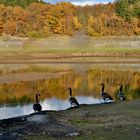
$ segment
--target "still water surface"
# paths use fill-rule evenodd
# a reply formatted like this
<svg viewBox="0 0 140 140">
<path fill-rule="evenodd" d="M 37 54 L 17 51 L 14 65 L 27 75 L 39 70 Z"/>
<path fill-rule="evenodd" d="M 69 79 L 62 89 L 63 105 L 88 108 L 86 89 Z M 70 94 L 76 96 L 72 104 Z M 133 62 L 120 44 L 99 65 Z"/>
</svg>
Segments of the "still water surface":
<svg viewBox="0 0 140 140">
<path fill-rule="evenodd" d="M 33 104 L 31 103 L 29 104 L 25 104 L 21 105 L 19 104 L 15 106 L 14 104 L 9 104 L 9 106 L 5 105 L 0 108 L 0 115 L 1 113 L 0 119 L 11 118 L 11 117 L 15 117 L 23 115 L 27 115 L 28 114 L 33 113 Z M 41 106 L 42 104 L 42 109 L 45 110 L 64 110 L 70 107 L 70 103 L 66 100 L 61 100 L 56 98 L 53 98 L 49 99 L 45 99 L 45 100 L 40 102 Z M 99 104 L 103 102 L 101 99 L 96 99 L 92 97 L 76 96 L 76 98 L 80 104 Z"/>
<path fill-rule="evenodd" d="M 10 118 L 17 116 L 26 115 L 34 112 L 33 109 L 33 105 L 35 102 L 35 95 L 38 91 L 41 94 L 40 99 L 40 103 L 42 106 L 43 110 L 62 110 L 66 109 L 70 107 L 70 103 L 68 101 L 69 95 L 67 89 L 70 85 L 71 88 L 72 86 L 73 94 L 79 102 L 81 104 L 99 104 L 103 102 L 100 98 L 100 92 L 101 90 L 100 83 L 104 82 L 106 86 L 105 89 L 116 101 L 117 99 L 117 95 L 119 88 L 118 84 L 121 82 L 124 86 L 123 90 L 128 100 L 132 100 L 135 99 L 140 98 L 140 63 L 127 63 L 128 59 L 124 64 L 125 58 L 122 63 L 112 64 L 114 63 L 98 63 L 94 64 L 90 63 L 66 63 L 60 64 L 62 63 L 56 64 L 52 63 L 46 64 L 8 64 L 0 65 L 0 110 L 0 119 Z"/>
</svg>

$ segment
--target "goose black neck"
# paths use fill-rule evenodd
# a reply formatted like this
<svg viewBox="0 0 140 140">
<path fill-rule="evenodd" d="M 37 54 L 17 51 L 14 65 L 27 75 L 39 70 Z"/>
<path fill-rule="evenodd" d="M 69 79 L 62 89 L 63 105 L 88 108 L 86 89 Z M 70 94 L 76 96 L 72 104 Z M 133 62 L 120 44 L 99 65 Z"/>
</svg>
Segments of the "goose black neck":
<svg viewBox="0 0 140 140">
<path fill-rule="evenodd" d="M 36 94 L 36 103 L 40 102 L 39 101 L 38 98 L 38 94 Z"/>
<path fill-rule="evenodd" d="M 104 92 L 105 85 L 103 83 L 102 85 L 102 90 L 100 91 Z"/>
<path fill-rule="evenodd" d="M 69 88 L 69 93 L 71 97 L 72 95 L 72 90 L 73 89 Z"/>
<path fill-rule="evenodd" d="M 123 88 L 122 84 L 120 84 L 120 90 L 122 93 L 122 88 Z"/>
</svg>

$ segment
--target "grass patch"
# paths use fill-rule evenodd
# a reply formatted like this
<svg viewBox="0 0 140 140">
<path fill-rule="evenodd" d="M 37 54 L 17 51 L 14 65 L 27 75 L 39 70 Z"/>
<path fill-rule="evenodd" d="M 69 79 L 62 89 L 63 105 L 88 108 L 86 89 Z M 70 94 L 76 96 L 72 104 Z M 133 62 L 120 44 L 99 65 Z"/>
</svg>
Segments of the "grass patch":
<svg viewBox="0 0 140 140">
<path fill-rule="evenodd" d="M 54 140 L 56 139 L 50 136 L 46 135 L 39 134 L 41 135 L 35 135 L 24 137 L 24 140 Z"/>
<path fill-rule="evenodd" d="M 0 51 L 3 52 L 1 55 L 7 55 L 12 53 L 14 55 L 15 52 L 19 52 L 16 54 L 21 55 L 27 55 L 40 53 L 43 54 L 49 54 L 47 53 L 56 54 L 63 54 L 82 53 L 108 53 L 112 52 L 123 53 L 138 53 L 140 49 L 139 44 L 139 37 L 135 38 L 136 39 L 128 37 L 124 38 L 117 37 L 112 38 L 110 37 L 100 38 L 82 37 L 83 36 L 75 37 L 64 37 L 60 36 L 62 37 L 50 37 L 46 39 L 35 39 L 31 40 L 29 39 L 26 41 L 25 39 L 24 43 L 20 43 L 19 42 L 22 42 L 22 40 L 18 40 L 17 42 L 13 40 L 7 39 L 5 43 L 4 42 L 5 46 L 8 45 L 8 47 L 0 47 Z M 1 38 L 0 40 L 4 41 L 5 40 Z M 20 46 L 16 46 L 18 45 L 18 43 L 20 44 Z M 14 42 L 15 44 L 16 47 L 14 47 Z M 36 36 L 36 33 L 33 33 L 33 35 L 35 34 Z"/>
<path fill-rule="evenodd" d="M 111 139 L 116 140 L 123 140 L 127 139 L 128 140 L 133 140 L 131 139 L 135 138 L 135 140 L 139 140 L 140 137 L 138 133 L 138 129 L 140 126 L 136 125 L 138 126 L 131 125 L 127 125 L 125 126 L 110 127 L 104 128 L 99 128 L 87 130 L 84 131 L 81 135 L 73 137 L 53 137 L 46 135 L 41 135 L 29 136 L 24 139 L 27 140 L 39 140 L 37 139 L 43 140 L 47 140 L 45 139 L 52 140 L 87 140 L 85 139 L 90 140 L 113 140 Z"/>
<path fill-rule="evenodd" d="M 76 119 L 78 120 L 75 119 L 73 120 L 71 120 L 70 123 L 74 125 L 87 125 L 94 124 L 96 123 L 92 121 L 87 119 L 81 119 L 83 120 Z"/>
</svg>

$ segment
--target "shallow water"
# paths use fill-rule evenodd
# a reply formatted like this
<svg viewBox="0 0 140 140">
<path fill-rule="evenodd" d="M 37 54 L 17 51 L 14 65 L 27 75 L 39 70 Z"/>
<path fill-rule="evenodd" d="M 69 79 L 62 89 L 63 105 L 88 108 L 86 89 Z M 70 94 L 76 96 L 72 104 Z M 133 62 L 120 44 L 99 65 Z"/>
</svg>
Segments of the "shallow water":
<svg viewBox="0 0 140 140">
<path fill-rule="evenodd" d="M 35 101 L 35 95 L 38 91 L 41 94 L 40 99 L 40 103 L 42 106 L 43 110 L 62 110 L 66 109 L 70 107 L 70 103 L 68 101 L 69 95 L 67 89 L 70 85 L 71 88 L 72 86 L 73 94 L 79 102 L 81 104 L 99 104 L 103 102 L 100 98 L 100 92 L 101 90 L 100 83 L 103 82 L 106 84 L 105 91 L 109 93 L 116 101 L 117 99 L 117 94 L 119 89 L 119 85 L 120 81 L 123 85 L 123 90 L 126 97 L 129 100 L 140 98 L 140 64 L 136 62 L 139 60 L 137 59 L 131 59 L 137 63 L 127 63 L 130 59 L 124 58 L 122 63 L 66 63 L 68 62 L 63 63 L 59 63 L 31 64 L 6 64 L 0 65 L 0 104 L 1 102 L 0 111 L 0 119 L 10 118 L 17 116 L 26 115 L 34 112 L 33 109 L 33 105 Z M 93 58 L 93 60 L 90 56 L 90 61 L 94 61 L 96 60 L 100 61 L 104 61 L 115 60 L 112 58 Z M 82 60 L 87 62 L 87 58 L 82 58 Z M 77 59 L 73 61 L 79 61 L 79 59 L 75 58 Z"/>
<path fill-rule="evenodd" d="M 5 105 L 0 107 L 0 115 L 1 113 L 0 119 L 2 119 L 14 117 L 25 115 L 35 112 L 33 110 L 33 104 L 31 103 L 27 104 L 22 104 L 24 105 L 17 104 L 15 107 L 15 104 L 11 104 Z M 68 100 L 61 100 L 56 98 L 52 98 L 50 99 L 45 99 L 45 100 L 40 102 L 40 103 L 42 106 L 42 110 L 64 110 L 70 107 L 70 104 Z M 99 104 L 103 102 L 101 99 L 97 99 L 92 97 L 79 96 L 77 97 L 76 95 L 76 98 L 80 104 Z"/>
</svg>

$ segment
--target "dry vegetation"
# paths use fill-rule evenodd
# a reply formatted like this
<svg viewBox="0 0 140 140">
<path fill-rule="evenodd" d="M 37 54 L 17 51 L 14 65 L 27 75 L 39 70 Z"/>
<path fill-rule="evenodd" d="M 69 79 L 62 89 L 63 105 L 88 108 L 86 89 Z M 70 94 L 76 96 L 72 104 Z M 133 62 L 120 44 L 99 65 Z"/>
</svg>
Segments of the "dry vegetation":
<svg viewBox="0 0 140 140">
<path fill-rule="evenodd" d="M 94 38 L 83 35 L 78 34 L 72 37 L 65 36 L 61 37 L 50 37 L 46 39 L 35 40 L 14 38 L 10 38 L 7 40 L 1 38 L 0 41 L 1 46 L 0 47 L 1 54 L 0 59 L 0 63 L 9 63 L 13 61 L 11 60 L 16 60 L 12 62 L 15 63 L 19 61 L 21 63 L 25 63 L 27 59 L 30 63 L 33 63 L 41 61 L 46 61 L 51 59 L 60 58 L 66 58 L 88 56 L 127 56 L 140 57 L 140 46 L 139 42 L 140 38 L 138 37 L 106 37 Z"/>
</svg>

